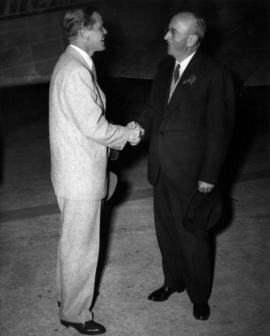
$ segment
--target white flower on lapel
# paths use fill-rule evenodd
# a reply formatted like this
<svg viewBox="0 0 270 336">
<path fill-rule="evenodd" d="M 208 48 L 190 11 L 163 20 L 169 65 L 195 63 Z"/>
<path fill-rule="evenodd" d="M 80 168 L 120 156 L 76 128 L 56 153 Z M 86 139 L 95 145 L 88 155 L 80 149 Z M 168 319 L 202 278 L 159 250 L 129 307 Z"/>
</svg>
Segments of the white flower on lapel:
<svg viewBox="0 0 270 336">
<path fill-rule="evenodd" d="M 190 86 L 194 84 L 196 82 L 197 78 L 195 75 L 191 75 L 191 76 L 183 81 L 183 84 L 186 85 L 190 85 Z"/>
</svg>

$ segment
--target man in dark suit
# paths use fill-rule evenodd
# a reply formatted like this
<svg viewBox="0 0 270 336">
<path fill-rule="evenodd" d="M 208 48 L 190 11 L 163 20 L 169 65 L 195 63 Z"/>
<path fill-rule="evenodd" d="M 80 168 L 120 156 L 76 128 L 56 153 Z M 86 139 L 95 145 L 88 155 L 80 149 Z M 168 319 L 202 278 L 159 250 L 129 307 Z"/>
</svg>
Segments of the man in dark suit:
<svg viewBox="0 0 270 336">
<path fill-rule="evenodd" d="M 190 12 L 181 12 L 171 19 L 167 32 L 164 38 L 167 42 L 169 56 L 160 65 L 154 80 L 147 115 L 140 121 L 147 130 L 151 126 L 148 172 L 149 181 L 154 187 L 154 214 L 157 237 L 161 252 L 164 277 L 164 283 L 162 287 L 150 294 L 149 299 L 155 301 L 165 301 L 172 293 L 186 290 L 193 304 L 193 314 L 196 319 L 207 320 L 211 312 L 208 302 L 212 284 L 212 271 L 209 233 L 205 231 L 189 232 L 183 227 L 183 217 L 191 196 L 196 189 L 203 193 L 210 193 L 216 185 L 232 130 L 234 93 L 232 79 L 225 69 L 215 61 L 202 54 L 198 49 L 205 34 L 206 26 L 204 19 Z"/>
</svg>

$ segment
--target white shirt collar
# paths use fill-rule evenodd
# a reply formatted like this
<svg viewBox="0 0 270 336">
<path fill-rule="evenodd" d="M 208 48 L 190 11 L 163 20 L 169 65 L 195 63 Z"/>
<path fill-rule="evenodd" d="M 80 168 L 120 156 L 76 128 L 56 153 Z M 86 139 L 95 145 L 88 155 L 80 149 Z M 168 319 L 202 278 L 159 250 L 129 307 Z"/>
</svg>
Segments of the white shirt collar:
<svg viewBox="0 0 270 336">
<path fill-rule="evenodd" d="M 72 44 L 69 45 L 81 54 L 79 55 L 81 55 L 84 59 L 88 65 L 91 71 L 93 70 L 93 61 L 92 59 L 85 51 L 78 47 Z"/>
<path fill-rule="evenodd" d="M 194 55 L 195 55 L 196 51 L 195 51 L 187 57 L 181 62 L 180 62 L 176 60 L 175 65 L 176 68 L 177 64 L 181 65 L 180 66 L 180 77 L 181 77 L 186 68 Z"/>
</svg>

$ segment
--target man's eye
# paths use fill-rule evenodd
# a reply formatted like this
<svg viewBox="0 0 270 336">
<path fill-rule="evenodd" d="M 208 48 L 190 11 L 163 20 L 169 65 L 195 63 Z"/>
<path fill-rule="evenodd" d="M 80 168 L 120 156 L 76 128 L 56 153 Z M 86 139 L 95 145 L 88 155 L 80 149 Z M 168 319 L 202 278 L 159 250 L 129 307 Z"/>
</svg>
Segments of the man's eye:
<svg viewBox="0 0 270 336">
<path fill-rule="evenodd" d="M 169 33 L 168 32 L 172 35 L 175 35 L 177 33 L 176 29 L 172 28 L 167 28 L 165 31 L 165 33 Z"/>
</svg>

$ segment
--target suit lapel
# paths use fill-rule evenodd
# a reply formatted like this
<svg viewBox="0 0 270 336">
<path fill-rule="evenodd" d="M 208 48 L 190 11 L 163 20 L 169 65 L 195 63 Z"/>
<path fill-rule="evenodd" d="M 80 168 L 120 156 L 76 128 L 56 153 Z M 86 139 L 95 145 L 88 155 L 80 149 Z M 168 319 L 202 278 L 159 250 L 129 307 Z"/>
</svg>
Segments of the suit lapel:
<svg viewBox="0 0 270 336">
<path fill-rule="evenodd" d="M 78 51 L 76 51 L 73 47 L 69 46 L 68 46 L 66 50 L 67 53 L 71 55 L 79 61 L 82 65 L 82 66 L 86 67 L 90 74 L 92 78 L 93 83 L 96 89 L 99 100 L 99 104 L 105 112 L 105 97 L 103 92 L 99 86 L 96 77 L 96 73 L 94 63 L 93 64 L 93 69 L 90 69 L 89 65 Z"/>
<path fill-rule="evenodd" d="M 89 66 L 88 64 L 79 52 L 71 46 L 69 45 L 66 50 L 66 53 L 72 56 L 73 57 L 85 67 L 92 73 L 92 71 Z"/>
<path fill-rule="evenodd" d="M 190 88 L 195 82 L 199 80 L 201 74 L 204 69 L 204 66 L 203 57 L 199 51 L 198 50 L 191 60 L 181 77 L 176 87 L 168 104 L 168 106 L 172 106 L 177 103 L 179 99 L 181 99 L 182 95 L 183 95 L 186 88 Z"/>
<path fill-rule="evenodd" d="M 164 80 L 164 85 L 166 85 L 166 89 L 164 90 L 165 94 L 164 101 L 166 107 L 168 104 L 169 97 L 171 84 L 172 78 L 173 73 L 174 69 L 175 62 L 173 58 L 170 63 L 167 71 L 167 75 L 165 81 Z"/>
<path fill-rule="evenodd" d="M 174 59 L 170 57 L 167 62 L 165 67 L 163 68 L 163 72 L 161 76 L 159 91 L 160 95 L 159 99 L 160 103 L 163 108 L 162 110 L 166 108 L 168 104 L 168 100 L 169 96 L 171 82 L 173 69 L 174 69 L 174 63 L 175 63 Z"/>
</svg>

